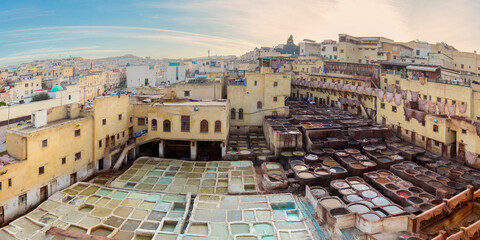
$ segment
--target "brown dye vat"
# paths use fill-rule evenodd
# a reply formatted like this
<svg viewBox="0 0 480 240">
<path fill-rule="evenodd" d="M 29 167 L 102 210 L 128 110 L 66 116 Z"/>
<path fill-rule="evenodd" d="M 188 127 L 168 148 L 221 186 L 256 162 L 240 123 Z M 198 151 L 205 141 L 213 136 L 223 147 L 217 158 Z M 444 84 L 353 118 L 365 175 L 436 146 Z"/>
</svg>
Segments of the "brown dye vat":
<svg viewBox="0 0 480 240">
<path fill-rule="evenodd" d="M 367 168 L 363 165 L 358 163 L 354 163 L 350 165 L 354 168 L 360 169 Z"/>
<path fill-rule="evenodd" d="M 411 186 L 412 184 L 409 182 L 401 180 L 402 181 L 399 181 L 396 183 L 398 186 L 406 188 Z"/>
<path fill-rule="evenodd" d="M 431 178 L 425 175 L 418 175 L 414 177 L 420 181 L 427 181 L 431 180 Z"/>
<path fill-rule="evenodd" d="M 380 175 L 376 173 L 370 172 L 372 173 L 366 173 L 367 176 L 373 179 L 376 178 L 378 178 Z"/>
<path fill-rule="evenodd" d="M 383 177 L 392 176 L 391 172 L 383 170 L 379 170 L 378 173 L 379 174 Z"/>
<path fill-rule="evenodd" d="M 375 181 L 382 184 L 385 184 L 390 182 L 388 179 L 384 178 L 376 178 Z"/>
<path fill-rule="evenodd" d="M 439 188 L 443 187 L 443 184 L 441 182 L 433 180 L 429 181 L 428 180 L 428 184 L 434 188 Z"/>
<path fill-rule="evenodd" d="M 336 152 L 334 151 L 336 150 L 329 148 L 323 148 L 322 150 L 326 153 L 330 155 Z"/>
<path fill-rule="evenodd" d="M 367 152 L 372 152 L 376 150 L 377 148 L 375 146 L 367 145 L 369 146 L 365 146 L 364 145 L 363 150 Z"/>
<path fill-rule="evenodd" d="M 316 175 L 323 176 L 329 175 L 329 171 L 325 170 L 325 169 L 318 168 L 314 170 L 314 172 Z"/>
<path fill-rule="evenodd" d="M 434 207 L 434 205 L 426 203 L 419 205 L 419 207 L 422 211 L 426 211 Z"/>
<path fill-rule="evenodd" d="M 443 183 L 444 184 L 446 184 L 451 181 L 449 180 L 451 179 L 441 176 L 437 177 L 436 180 L 437 180 Z"/>
<path fill-rule="evenodd" d="M 324 206 L 324 207 L 329 209 L 333 208 L 337 208 L 342 206 L 343 205 L 341 201 L 336 198 L 324 198 L 320 200 L 320 204 Z"/>
<path fill-rule="evenodd" d="M 330 160 L 328 161 L 324 161 L 323 164 L 327 166 L 336 166 L 339 164 L 337 162 Z"/>
<path fill-rule="evenodd" d="M 401 165 L 396 165 L 391 167 L 396 170 L 402 171 L 406 169 L 406 167 Z"/>
<path fill-rule="evenodd" d="M 417 175 L 418 173 L 419 172 L 412 169 L 406 169 L 405 172 L 410 175 Z"/>
<path fill-rule="evenodd" d="M 389 183 L 390 184 L 386 184 L 385 186 L 387 189 L 395 191 L 396 190 L 401 189 L 399 187 L 393 184 Z"/>
<path fill-rule="evenodd" d="M 418 194 L 423 192 L 423 190 L 417 187 L 412 187 L 408 188 L 409 191 L 413 193 Z"/>
<path fill-rule="evenodd" d="M 419 197 L 424 198 L 429 200 L 433 200 L 432 197 L 432 195 L 426 193 L 422 193 L 418 195 Z"/>
<path fill-rule="evenodd" d="M 334 154 L 339 157 L 344 157 L 349 156 L 349 154 L 345 152 L 341 151 L 337 152 Z"/>
<path fill-rule="evenodd" d="M 349 149 L 345 149 L 345 152 L 352 155 L 354 154 L 358 154 L 361 152 L 359 150 L 351 148 L 347 148 Z"/>
</svg>

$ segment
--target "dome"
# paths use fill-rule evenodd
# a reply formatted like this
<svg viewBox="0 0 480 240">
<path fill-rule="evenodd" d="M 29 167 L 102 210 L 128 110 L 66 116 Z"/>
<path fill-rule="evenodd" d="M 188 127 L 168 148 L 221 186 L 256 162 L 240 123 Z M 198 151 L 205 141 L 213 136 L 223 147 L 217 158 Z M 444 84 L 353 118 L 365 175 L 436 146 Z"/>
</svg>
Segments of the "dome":
<svg viewBox="0 0 480 240">
<path fill-rule="evenodd" d="M 50 91 L 53 92 L 65 90 L 59 85 L 56 85 L 52 87 Z"/>
</svg>

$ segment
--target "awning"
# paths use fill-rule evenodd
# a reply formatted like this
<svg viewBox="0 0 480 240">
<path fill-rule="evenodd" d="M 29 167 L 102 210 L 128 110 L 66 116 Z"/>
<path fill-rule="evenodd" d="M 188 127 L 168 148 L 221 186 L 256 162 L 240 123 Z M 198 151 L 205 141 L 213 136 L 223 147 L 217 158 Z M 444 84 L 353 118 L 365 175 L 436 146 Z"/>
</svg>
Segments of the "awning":
<svg viewBox="0 0 480 240">
<path fill-rule="evenodd" d="M 434 67 L 418 66 L 407 66 L 406 68 L 409 70 L 415 70 L 422 71 L 435 72 L 438 68 L 439 67 Z"/>
</svg>

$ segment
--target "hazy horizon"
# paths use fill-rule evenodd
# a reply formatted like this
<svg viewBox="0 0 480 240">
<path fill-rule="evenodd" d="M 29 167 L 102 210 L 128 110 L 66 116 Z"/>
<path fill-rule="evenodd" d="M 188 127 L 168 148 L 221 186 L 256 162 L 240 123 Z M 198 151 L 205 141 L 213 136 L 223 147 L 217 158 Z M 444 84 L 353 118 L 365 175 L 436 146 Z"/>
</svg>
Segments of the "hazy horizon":
<svg viewBox="0 0 480 240">
<path fill-rule="evenodd" d="M 142 57 L 149 56 L 156 59 L 169 58 L 192 58 L 206 55 L 209 49 L 211 55 L 240 55 L 257 47 L 274 45 L 285 42 L 290 34 L 294 35 L 295 44 L 306 38 L 318 41 L 329 39 L 338 40 L 338 33 L 344 33 L 356 36 L 382 36 L 400 42 L 404 42 L 418 39 L 432 43 L 445 42 L 461 51 L 473 52 L 478 47 L 475 43 L 480 42 L 480 34 L 477 30 L 480 26 L 480 2 L 469 0 L 450 1 L 446 0 L 407 1 L 369 0 L 302 0 L 293 2 L 284 0 L 275 1 L 269 0 L 247 1 L 233 0 L 226 1 L 210 0 L 186 0 L 179 3 L 175 1 L 129 1 L 109 0 L 100 2 L 89 0 L 79 2 L 47 0 L 38 2 L 5 0 L 0 7 L 0 32 L 3 37 L 0 41 L 0 66 L 4 66 L 36 60 L 73 56 L 88 58 L 98 58 L 131 54 Z"/>
</svg>

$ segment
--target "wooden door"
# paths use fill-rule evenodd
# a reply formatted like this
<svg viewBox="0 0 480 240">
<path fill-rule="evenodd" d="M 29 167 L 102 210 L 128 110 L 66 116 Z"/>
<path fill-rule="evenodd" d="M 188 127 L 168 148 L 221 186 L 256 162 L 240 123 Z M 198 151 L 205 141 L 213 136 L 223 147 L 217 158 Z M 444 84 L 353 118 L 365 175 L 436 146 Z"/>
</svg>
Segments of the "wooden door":
<svg viewBox="0 0 480 240">
<path fill-rule="evenodd" d="M 2 206 L 0 206 L 0 227 L 3 226 L 4 222 L 4 207 Z"/>
<path fill-rule="evenodd" d="M 460 160 L 464 160 L 465 158 L 465 145 L 462 143 L 458 143 L 458 159 Z"/>
<path fill-rule="evenodd" d="M 56 192 L 57 190 L 57 180 L 55 179 L 51 181 L 50 184 L 50 191 L 51 189 L 50 194 L 50 195 Z"/>
<path fill-rule="evenodd" d="M 415 144 L 416 140 L 416 133 L 415 132 L 411 132 L 411 143 L 414 144 Z"/>
<path fill-rule="evenodd" d="M 402 128 L 399 126 L 397 126 L 397 137 L 401 138 L 402 136 Z"/>
<path fill-rule="evenodd" d="M 48 186 L 44 186 L 40 188 L 40 201 L 42 202 L 48 199 Z"/>
<path fill-rule="evenodd" d="M 384 117 L 382 117 L 382 125 L 386 125 L 386 118 Z"/>
<path fill-rule="evenodd" d="M 75 172 L 76 173 L 72 173 L 70 176 L 70 185 L 72 185 L 77 182 L 77 173 Z"/>
<path fill-rule="evenodd" d="M 426 147 L 427 150 L 430 150 L 431 149 L 432 141 L 431 139 L 427 138 Z"/>
</svg>

